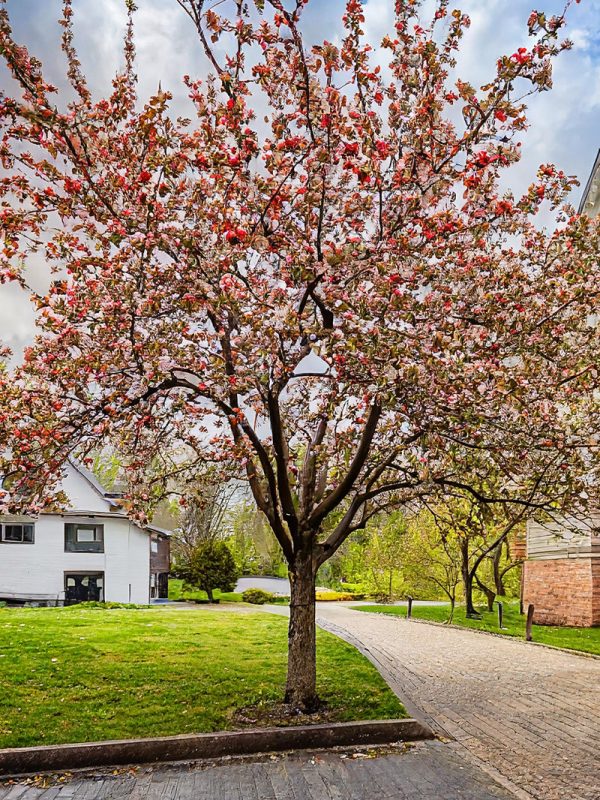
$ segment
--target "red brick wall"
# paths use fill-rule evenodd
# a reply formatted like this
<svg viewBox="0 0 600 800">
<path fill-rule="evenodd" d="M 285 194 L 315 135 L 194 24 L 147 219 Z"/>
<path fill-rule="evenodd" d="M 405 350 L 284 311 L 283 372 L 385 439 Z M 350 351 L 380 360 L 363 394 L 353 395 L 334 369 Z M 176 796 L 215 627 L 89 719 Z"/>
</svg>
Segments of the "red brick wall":
<svg viewBox="0 0 600 800">
<path fill-rule="evenodd" d="M 600 624 L 600 559 L 581 558 L 526 561 L 524 565 L 524 607 L 531 603 L 535 606 L 534 622 L 538 624 L 548 624 L 586 627 Z"/>
<path fill-rule="evenodd" d="M 591 559 L 592 581 L 592 613 L 593 625 L 600 625 L 600 557 Z"/>
</svg>

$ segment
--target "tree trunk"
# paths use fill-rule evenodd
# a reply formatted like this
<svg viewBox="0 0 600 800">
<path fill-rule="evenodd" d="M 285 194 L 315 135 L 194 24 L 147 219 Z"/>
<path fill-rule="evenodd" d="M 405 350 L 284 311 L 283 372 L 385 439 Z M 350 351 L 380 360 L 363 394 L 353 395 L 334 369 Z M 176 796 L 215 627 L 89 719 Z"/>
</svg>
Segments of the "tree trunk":
<svg viewBox="0 0 600 800">
<path fill-rule="evenodd" d="M 484 594 L 486 596 L 488 613 L 493 611 L 496 594 L 493 590 L 489 589 L 479 578 L 477 574 L 475 574 L 475 579 L 477 583 L 479 588 Z"/>
<path fill-rule="evenodd" d="M 296 554 L 294 561 L 289 567 L 290 591 L 290 616 L 288 636 L 288 665 L 285 702 L 305 713 L 311 713 L 318 709 L 320 704 L 316 690 L 316 634 L 315 611 L 315 579 L 316 571 L 313 564 L 312 553 L 302 551 Z"/>
<path fill-rule="evenodd" d="M 448 624 L 452 624 L 455 608 L 455 597 L 453 594 L 450 599 L 450 613 L 448 618 L 447 621 Z"/>
<path fill-rule="evenodd" d="M 503 575 L 501 569 L 502 545 L 500 544 L 494 553 L 492 561 L 493 567 L 493 577 L 495 586 L 496 594 L 501 596 L 505 596 L 505 589 L 503 581 Z"/>
<path fill-rule="evenodd" d="M 469 567 L 469 563 L 468 542 L 461 542 L 461 553 L 462 557 L 461 570 L 465 598 L 466 618 L 481 618 L 473 604 L 473 576 Z"/>
<path fill-rule="evenodd" d="M 213 603 L 214 602 L 213 593 L 213 589 L 211 588 L 207 588 L 206 591 L 208 597 L 209 603 Z"/>
</svg>

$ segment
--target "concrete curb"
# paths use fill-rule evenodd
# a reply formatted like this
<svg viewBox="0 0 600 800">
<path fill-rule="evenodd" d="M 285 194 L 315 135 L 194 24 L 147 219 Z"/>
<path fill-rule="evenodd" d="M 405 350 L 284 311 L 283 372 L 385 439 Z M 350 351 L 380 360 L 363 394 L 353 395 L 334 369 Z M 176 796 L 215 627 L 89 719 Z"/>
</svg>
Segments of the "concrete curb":
<svg viewBox="0 0 600 800">
<path fill-rule="evenodd" d="M 347 746 L 391 743 L 398 741 L 411 741 L 435 738 L 433 733 L 425 724 L 413 719 L 354 722 L 246 730 L 143 739 L 120 740 L 36 747 L 0 749 L 0 774 L 13 776 L 70 769 L 176 761 L 186 761 L 235 755 L 244 755 L 301 749 L 321 749 L 336 746 Z"/>
</svg>

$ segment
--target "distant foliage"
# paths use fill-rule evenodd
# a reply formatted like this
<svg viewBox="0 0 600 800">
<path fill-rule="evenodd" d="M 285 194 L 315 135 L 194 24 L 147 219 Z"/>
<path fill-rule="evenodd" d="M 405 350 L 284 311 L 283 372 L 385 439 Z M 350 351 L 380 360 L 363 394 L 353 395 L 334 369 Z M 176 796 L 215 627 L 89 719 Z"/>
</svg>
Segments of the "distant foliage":
<svg viewBox="0 0 600 800">
<path fill-rule="evenodd" d="M 270 603 L 272 603 L 276 600 L 276 596 L 269 592 L 256 588 L 250 588 L 243 592 L 242 597 L 244 602 L 259 605 Z"/>
<path fill-rule="evenodd" d="M 316 591 L 316 600 L 321 602 L 332 601 L 350 601 L 363 599 L 365 595 L 345 592 L 327 591 Z"/>
<path fill-rule="evenodd" d="M 224 592 L 229 592 L 234 590 L 239 574 L 232 554 L 225 543 L 217 541 L 207 541 L 199 544 L 192 549 L 188 560 L 178 565 L 175 569 L 176 576 L 184 579 L 186 585 L 205 591 L 210 602 L 214 602 L 213 591 L 219 589 Z"/>
</svg>

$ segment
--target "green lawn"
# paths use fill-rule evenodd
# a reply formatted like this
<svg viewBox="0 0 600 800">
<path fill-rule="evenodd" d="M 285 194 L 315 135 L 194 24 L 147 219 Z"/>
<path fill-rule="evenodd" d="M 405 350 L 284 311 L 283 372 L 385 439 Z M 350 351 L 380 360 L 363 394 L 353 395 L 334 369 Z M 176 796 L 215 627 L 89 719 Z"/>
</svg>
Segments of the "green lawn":
<svg viewBox="0 0 600 800">
<path fill-rule="evenodd" d="M 186 611 L 165 609 L 113 610 L 71 608 L 57 609 L 0 609 L 0 747 L 22 746 L 213 731 L 233 727 L 232 714 L 238 708 L 282 699 L 286 667 L 287 619 L 261 613 L 243 614 L 211 611 L 200 608 Z M 319 694 L 330 704 L 335 720 L 388 718 L 406 715 L 404 709 L 372 665 L 352 647 L 326 632 L 318 631 Z"/>
<path fill-rule="evenodd" d="M 534 641 L 554 646 L 587 652 L 600 655 L 600 628 L 585 628 L 561 627 L 534 625 L 532 635 Z M 519 614 L 518 602 L 504 602 L 504 618 L 503 623 L 507 630 L 498 630 L 497 610 L 490 612 L 478 609 L 482 615 L 482 620 L 466 619 L 464 607 L 457 606 L 454 615 L 453 623 L 460 626 L 525 638 L 525 617 Z M 413 606 L 412 613 L 415 618 L 445 623 L 449 614 L 449 605 L 437 606 Z M 406 617 L 406 607 L 385 605 L 365 605 L 353 607 L 357 610 Z"/>
</svg>

